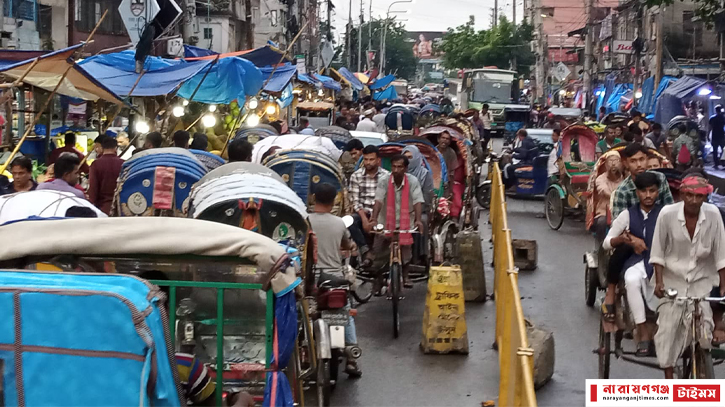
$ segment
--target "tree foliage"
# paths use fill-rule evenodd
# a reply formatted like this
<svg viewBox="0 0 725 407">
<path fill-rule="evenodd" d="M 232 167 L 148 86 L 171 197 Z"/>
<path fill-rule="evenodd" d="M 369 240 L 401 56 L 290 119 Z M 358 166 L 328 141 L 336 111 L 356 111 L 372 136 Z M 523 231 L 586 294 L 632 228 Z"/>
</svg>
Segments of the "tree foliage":
<svg viewBox="0 0 725 407">
<path fill-rule="evenodd" d="M 387 20 L 386 49 L 386 72 L 395 73 L 397 77 L 413 79 L 416 71 L 417 60 L 413 53 L 413 43 L 408 41 L 409 36 L 403 25 L 392 18 Z M 366 51 L 368 47 L 369 31 L 372 27 L 372 49 L 376 54 L 376 58 L 372 65 L 375 67 L 379 66 L 381 35 L 385 26 L 386 20 L 382 19 L 362 24 L 362 68 L 366 66 Z M 354 28 L 351 32 L 351 62 L 350 70 L 356 70 L 358 65 L 358 28 Z M 344 65 L 347 60 L 347 51 L 344 43 L 339 45 L 343 48 L 341 57 Z"/>
<path fill-rule="evenodd" d="M 487 30 L 476 31 L 474 27 L 475 21 L 474 16 L 470 16 L 469 21 L 465 24 L 449 30 L 444 36 L 438 48 L 444 55 L 443 60 L 446 67 L 450 69 L 480 68 L 484 66 L 496 66 L 503 69 L 510 68 L 515 61 L 518 72 L 525 75 L 529 73 L 530 68 L 535 62 L 535 58 L 530 49 L 530 43 L 533 38 L 533 27 L 525 21 L 518 26 L 507 20 L 505 16 L 501 17 L 497 26 Z"/>
</svg>

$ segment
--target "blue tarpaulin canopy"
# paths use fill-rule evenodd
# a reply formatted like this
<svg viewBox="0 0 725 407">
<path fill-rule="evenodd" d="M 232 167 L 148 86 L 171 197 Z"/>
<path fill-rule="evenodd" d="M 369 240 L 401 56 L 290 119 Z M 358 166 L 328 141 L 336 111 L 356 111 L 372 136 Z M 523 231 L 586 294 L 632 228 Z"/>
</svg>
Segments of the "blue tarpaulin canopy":
<svg viewBox="0 0 725 407">
<path fill-rule="evenodd" d="M 252 50 L 246 50 L 220 54 L 221 58 L 238 57 L 251 61 L 256 67 L 272 66 L 280 63 L 280 60 L 284 52 L 275 47 L 270 45 L 266 45 Z M 211 55 L 207 56 L 202 56 L 195 58 L 187 58 L 187 60 L 203 60 L 214 59 L 216 55 Z M 285 57 L 284 62 L 292 62 L 291 58 Z"/>
<path fill-rule="evenodd" d="M 654 77 L 651 76 L 644 80 L 641 88 L 642 96 L 638 103 L 637 109 L 646 117 L 651 111 L 654 101 Z"/>
<path fill-rule="evenodd" d="M 395 76 L 391 74 L 377 80 L 375 82 L 368 86 L 370 90 L 376 90 L 381 89 L 387 86 L 395 80 Z"/>
<path fill-rule="evenodd" d="M 198 47 L 190 45 L 184 45 L 184 58 L 202 57 L 219 54 L 212 50 Z"/>
<path fill-rule="evenodd" d="M 201 103 L 225 104 L 237 99 L 256 94 L 262 87 L 262 72 L 250 62 L 236 57 L 196 61 L 190 62 L 152 57 L 148 57 L 144 65 L 145 73 L 134 90 L 132 96 L 153 96 L 169 94 L 180 85 L 178 95 L 187 99 L 191 96 L 205 74 L 209 72 L 193 99 Z M 100 55 L 81 61 L 82 66 L 90 72 L 94 77 L 119 94 L 127 95 L 138 79 L 139 74 L 135 73 L 134 51 L 124 51 L 119 53 Z"/>
<path fill-rule="evenodd" d="M 271 66 L 260 68 L 263 76 L 263 80 L 267 81 L 271 74 L 272 76 L 264 87 L 264 90 L 270 92 L 281 92 L 294 76 L 296 72 L 296 66 L 289 64 L 285 64 L 276 68 L 276 70 Z"/>
<path fill-rule="evenodd" d="M 684 114 L 683 103 L 683 99 L 687 98 L 693 95 L 706 81 L 695 77 L 685 76 L 670 85 L 661 95 L 657 102 L 657 109 L 655 112 L 655 121 L 659 123 L 667 123 L 674 117 L 678 115 Z"/>
<path fill-rule="evenodd" d="M 306 74 L 298 73 L 297 78 L 299 81 L 321 87 L 321 83 L 311 76 Z"/>
<path fill-rule="evenodd" d="M 652 108 L 650 112 L 647 116 L 647 120 L 654 120 L 654 114 L 657 110 L 658 103 L 661 96 L 668 87 L 678 79 L 670 76 L 664 76 L 661 80 L 655 92 L 653 104 Z"/>
<path fill-rule="evenodd" d="M 620 111 L 620 104 L 622 97 L 626 95 L 631 89 L 631 84 L 618 84 L 614 86 L 614 87 L 609 96 L 606 100 L 605 105 L 607 113 L 618 112 Z"/>
<path fill-rule="evenodd" d="M 379 92 L 373 93 L 372 98 L 373 96 L 373 100 L 381 101 L 382 100 L 393 100 L 397 98 L 398 98 L 398 96 L 397 92 L 393 86 L 390 86 L 384 90 Z"/>
<path fill-rule="evenodd" d="M 311 75 L 320 82 L 322 83 L 323 87 L 337 91 L 341 91 L 341 87 L 340 83 L 339 83 L 332 78 L 327 76 L 315 73 Z"/>
<path fill-rule="evenodd" d="M 360 91 L 364 88 L 364 84 L 350 71 L 346 67 L 341 67 L 338 71 L 340 75 L 350 83 L 353 89 Z"/>
</svg>

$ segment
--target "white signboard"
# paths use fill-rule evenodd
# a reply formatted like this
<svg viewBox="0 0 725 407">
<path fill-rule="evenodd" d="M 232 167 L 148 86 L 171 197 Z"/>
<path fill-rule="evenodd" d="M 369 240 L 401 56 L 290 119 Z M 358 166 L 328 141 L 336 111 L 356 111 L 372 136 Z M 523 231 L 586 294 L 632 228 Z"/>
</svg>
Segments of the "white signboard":
<svg viewBox="0 0 725 407">
<path fill-rule="evenodd" d="M 557 79 L 560 81 L 564 81 L 571 73 L 570 69 L 563 63 L 559 62 L 553 70 L 552 75 Z"/>
<path fill-rule="evenodd" d="M 306 74 L 306 58 L 304 54 L 300 54 L 302 55 L 297 55 L 295 56 L 297 63 L 297 72 L 301 74 Z"/>
<path fill-rule="evenodd" d="M 184 55 L 183 40 L 182 38 L 172 38 L 167 41 L 167 54 L 172 56 L 181 57 Z"/>
<path fill-rule="evenodd" d="M 633 41 L 613 40 L 612 52 L 616 54 L 633 54 L 634 50 L 632 45 Z"/>
<path fill-rule="evenodd" d="M 160 12 L 160 8 L 156 0 L 122 0 L 118 10 L 121 16 L 132 43 L 135 46 L 138 42 L 145 26 L 146 22 L 151 22 L 156 16 Z"/>
<path fill-rule="evenodd" d="M 322 46 L 321 53 L 322 58 L 325 69 L 326 67 L 327 69 L 330 65 L 334 56 L 335 52 L 331 42 L 327 41 L 325 41 Z"/>
</svg>

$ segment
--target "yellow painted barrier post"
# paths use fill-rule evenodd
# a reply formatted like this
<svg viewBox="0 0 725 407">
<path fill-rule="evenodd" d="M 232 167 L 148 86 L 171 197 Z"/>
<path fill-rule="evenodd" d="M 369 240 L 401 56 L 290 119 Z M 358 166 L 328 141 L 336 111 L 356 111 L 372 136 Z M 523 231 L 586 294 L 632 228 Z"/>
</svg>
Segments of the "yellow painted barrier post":
<svg viewBox="0 0 725 407">
<path fill-rule="evenodd" d="M 518 285 L 518 271 L 514 266 L 511 231 L 508 226 L 504 187 L 502 182 L 500 167 L 495 163 L 491 194 L 490 213 L 494 256 L 494 289 L 496 305 L 496 329 L 495 336 L 498 347 L 500 376 L 498 405 L 503 407 L 514 406 L 526 406 L 533 407 L 537 405 L 533 379 L 533 350 L 529 347 L 526 328 Z"/>
</svg>

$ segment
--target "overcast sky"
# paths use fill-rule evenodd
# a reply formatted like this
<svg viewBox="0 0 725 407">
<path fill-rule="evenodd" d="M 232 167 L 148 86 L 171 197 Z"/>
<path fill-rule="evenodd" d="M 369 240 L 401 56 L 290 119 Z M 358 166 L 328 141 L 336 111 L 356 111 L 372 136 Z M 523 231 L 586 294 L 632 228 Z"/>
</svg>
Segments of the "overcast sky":
<svg viewBox="0 0 725 407">
<path fill-rule="evenodd" d="M 393 5 L 390 11 L 407 11 L 407 13 L 390 13 L 400 19 L 407 19 L 404 23 L 409 31 L 445 31 L 450 27 L 455 27 L 465 23 L 470 15 L 475 15 L 477 29 L 486 29 L 490 27 L 491 21 L 491 11 L 494 6 L 494 0 L 413 0 L 413 3 L 402 3 Z M 350 0 L 333 0 L 335 7 L 335 26 L 341 39 L 344 34 L 350 11 Z M 523 13 L 523 0 L 499 0 L 498 6 L 501 10 L 501 15 L 505 15 L 511 20 L 512 8 L 512 2 L 517 1 L 517 21 L 521 21 Z M 384 16 L 393 0 L 372 0 L 372 12 L 374 19 Z M 360 20 L 360 0 L 352 0 L 353 25 L 358 25 Z M 366 22 L 369 18 L 369 0 L 362 0 L 365 18 Z"/>
</svg>

